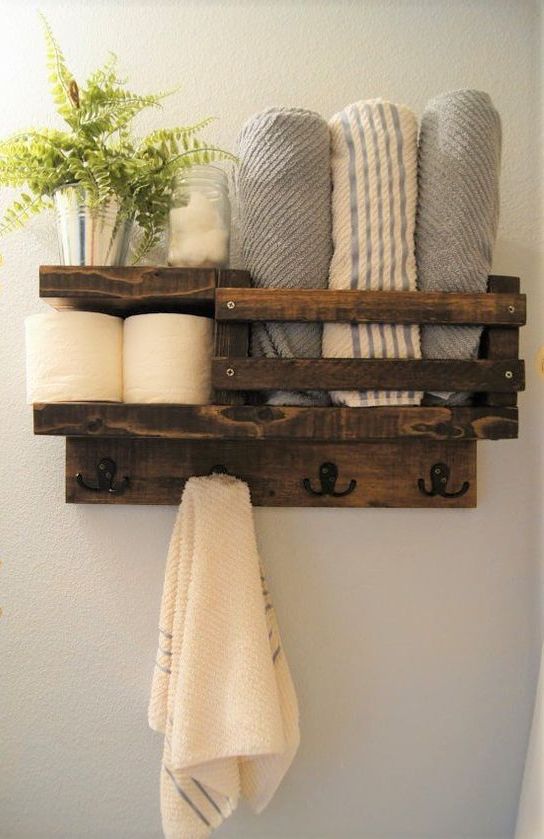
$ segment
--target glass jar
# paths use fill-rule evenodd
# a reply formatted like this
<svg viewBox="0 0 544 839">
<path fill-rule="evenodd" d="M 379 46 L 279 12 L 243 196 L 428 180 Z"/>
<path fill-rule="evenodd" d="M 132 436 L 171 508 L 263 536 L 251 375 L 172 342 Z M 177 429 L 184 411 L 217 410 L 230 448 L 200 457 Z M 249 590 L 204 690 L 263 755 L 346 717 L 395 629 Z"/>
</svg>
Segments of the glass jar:
<svg viewBox="0 0 544 839">
<path fill-rule="evenodd" d="M 224 171 L 217 167 L 211 166 L 194 166 L 177 176 L 173 192 L 169 220 L 169 233 L 168 264 L 174 266 L 205 267 L 224 267 L 228 264 L 230 231 L 230 206 L 227 177 Z"/>
</svg>

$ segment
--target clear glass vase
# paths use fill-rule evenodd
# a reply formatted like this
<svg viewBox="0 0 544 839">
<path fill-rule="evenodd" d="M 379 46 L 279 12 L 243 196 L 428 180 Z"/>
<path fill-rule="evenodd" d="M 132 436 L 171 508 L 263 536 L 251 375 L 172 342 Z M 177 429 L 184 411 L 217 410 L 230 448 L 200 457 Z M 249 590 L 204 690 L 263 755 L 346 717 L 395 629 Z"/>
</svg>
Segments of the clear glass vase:
<svg viewBox="0 0 544 839">
<path fill-rule="evenodd" d="M 228 264 L 229 256 L 230 226 L 230 206 L 227 177 L 224 171 L 215 166 L 194 166 L 178 176 L 174 187 L 169 219 L 169 231 L 168 264 L 175 266 L 200 267 L 224 267 Z"/>
<path fill-rule="evenodd" d="M 78 185 L 71 185 L 57 190 L 54 195 L 60 262 L 65 265 L 109 266 L 126 264 L 128 255 L 133 224 L 120 215 L 120 206 L 117 200 L 112 198 L 96 207 L 90 206 L 86 190 Z"/>
</svg>

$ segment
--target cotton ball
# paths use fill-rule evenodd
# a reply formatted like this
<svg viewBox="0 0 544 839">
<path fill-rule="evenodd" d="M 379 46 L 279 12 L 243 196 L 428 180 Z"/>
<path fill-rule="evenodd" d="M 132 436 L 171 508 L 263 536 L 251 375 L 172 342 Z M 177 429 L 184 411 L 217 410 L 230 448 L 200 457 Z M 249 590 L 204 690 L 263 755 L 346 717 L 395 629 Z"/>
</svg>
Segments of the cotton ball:
<svg viewBox="0 0 544 839">
<path fill-rule="evenodd" d="M 212 262 L 220 264 L 226 262 L 228 255 L 228 232 L 222 227 L 208 231 L 206 235 L 207 259 Z"/>
<path fill-rule="evenodd" d="M 208 261 L 206 242 L 205 240 L 206 234 L 198 233 L 200 234 L 188 234 L 181 238 L 176 249 L 179 260 L 178 264 L 194 267 L 201 265 Z"/>
<path fill-rule="evenodd" d="M 204 195 L 198 192 L 193 192 L 190 197 L 189 204 L 183 207 L 173 208 L 170 212 L 170 223 L 173 228 L 187 232 L 205 231 L 215 227 L 221 224 L 221 219 L 213 203 Z"/>
<path fill-rule="evenodd" d="M 171 265 L 195 267 L 201 265 L 223 265 L 228 259 L 228 233 L 217 210 L 211 201 L 203 193 L 193 192 L 187 206 L 170 210 L 170 235 L 168 261 Z"/>
</svg>

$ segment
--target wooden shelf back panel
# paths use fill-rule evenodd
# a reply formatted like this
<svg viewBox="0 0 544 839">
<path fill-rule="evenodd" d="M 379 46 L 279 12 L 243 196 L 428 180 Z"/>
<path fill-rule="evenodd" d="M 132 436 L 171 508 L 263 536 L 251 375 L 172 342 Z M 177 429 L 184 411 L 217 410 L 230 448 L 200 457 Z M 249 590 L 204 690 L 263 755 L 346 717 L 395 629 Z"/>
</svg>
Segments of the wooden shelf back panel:
<svg viewBox="0 0 544 839">
<path fill-rule="evenodd" d="M 313 389 L 329 390 L 350 389 L 393 389 L 423 391 L 443 390 L 445 386 L 451 391 L 499 392 L 510 393 L 524 389 L 524 363 L 518 360 L 498 361 L 479 360 L 473 361 L 413 359 L 322 359 L 214 358 L 212 369 L 212 381 L 215 388 L 228 390 Z"/>
<path fill-rule="evenodd" d="M 518 431 L 518 413 L 516 408 L 465 407 L 390 407 L 356 408 L 327 407 L 227 406 L 188 406 L 161 404 L 86 403 L 54 403 L 34 405 L 34 432 L 39 435 L 103 438 L 154 438 L 194 440 L 306 440 L 340 442 L 355 442 L 408 438 L 452 441 L 459 440 L 516 438 Z"/>
<path fill-rule="evenodd" d="M 213 313 L 216 286 L 220 282 L 233 287 L 249 285 L 249 273 L 241 271 L 220 271 L 206 268 L 200 269 L 144 266 L 83 267 L 75 266 L 40 266 L 40 296 L 56 309 L 71 309 L 102 312 L 124 316 L 152 311 L 191 311 Z"/>
<path fill-rule="evenodd" d="M 66 467 L 66 501 L 75 503 L 150 504 L 178 504 L 185 481 L 190 476 L 207 474 L 219 463 L 249 484 L 253 504 L 258 506 L 351 507 L 414 507 L 455 508 L 476 506 L 476 444 L 473 440 L 448 443 L 425 440 L 351 444 L 273 441 L 264 446 L 254 441 L 222 442 L 202 442 L 194 447 L 180 440 L 94 440 L 68 437 Z M 114 460 L 117 465 L 116 479 L 130 478 L 128 488 L 120 495 L 88 490 L 78 484 L 74 475 L 80 473 L 89 480 L 95 479 L 97 462 L 106 457 Z M 319 489 L 318 472 L 324 462 L 333 462 L 338 468 L 337 490 L 342 492 L 354 479 L 357 485 L 351 494 L 341 497 L 309 495 L 302 483 L 307 477 L 315 489 Z M 455 493 L 468 481 L 468 491 L 459 497 L 447 498 L 422 494 L 417 482 L 424 479 L 426 488 L 431 489 L 429 474 L 431 467 L 438 462 L 445 462 L 451 470 L 447 488 Z"/>
<path fill-rule="evenodd" d="M 417 324 L 490 324 L 508 327 L 524 325 L 526 317 L 526 295 L 485 293 L 477 294 L 463 294 L 428 292 L 384 292 L 282 289 L 237 289 L 221 288 L 216 291 L 216 318 L 221 321 L 240 322 L 250 321 L 351 322 L 365 323 L 370 322 Z"/>
</svg>

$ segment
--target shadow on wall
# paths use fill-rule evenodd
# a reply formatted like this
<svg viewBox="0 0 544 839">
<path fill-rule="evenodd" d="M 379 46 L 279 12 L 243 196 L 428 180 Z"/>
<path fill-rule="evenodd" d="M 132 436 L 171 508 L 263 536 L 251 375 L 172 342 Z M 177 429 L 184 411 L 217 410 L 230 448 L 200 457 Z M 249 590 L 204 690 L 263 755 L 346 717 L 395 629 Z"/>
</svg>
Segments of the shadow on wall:
<svg viewBox="0 0 544 839">
<path fill-rule="evenodd" d="M 531 522 L 532 533 L 527 535 L 531 544 L 540 546 L 539 555 L 534 557 L 535 565 L 535 613 L 538 617 L 539 637 L 544 637 L 544 607 L 543 603 L 544 581 L 544 528 L 542 518 L 542 501 L 544 490 L 544 437 L 542 433 L 542 417 L 544 410 L 544 370 L 539 369 L 538 358 L 539 351 L 544 345 L 544 333 L 541 314 L 544 310 L 544 287 L 542 281 L 544 270 L 544 255 L 537 250 L 522 247 L 516 242 L 500 238 L 495 247 L 494 270 L 499 273 L 521 276 L 521 290 L 528 296 L 528 326 L 521 331 L 520 357 L 525 359 L 526 369 L 526 392 L 519 395 L 520 415 L 520 438 L 529 441 L 529 445 L 518 447 L 517 456 L 527 460 L 519 474 L 530 476 L 533 489 L 531 495 L 533 508 L 527 520 Z"/>
</svg>

